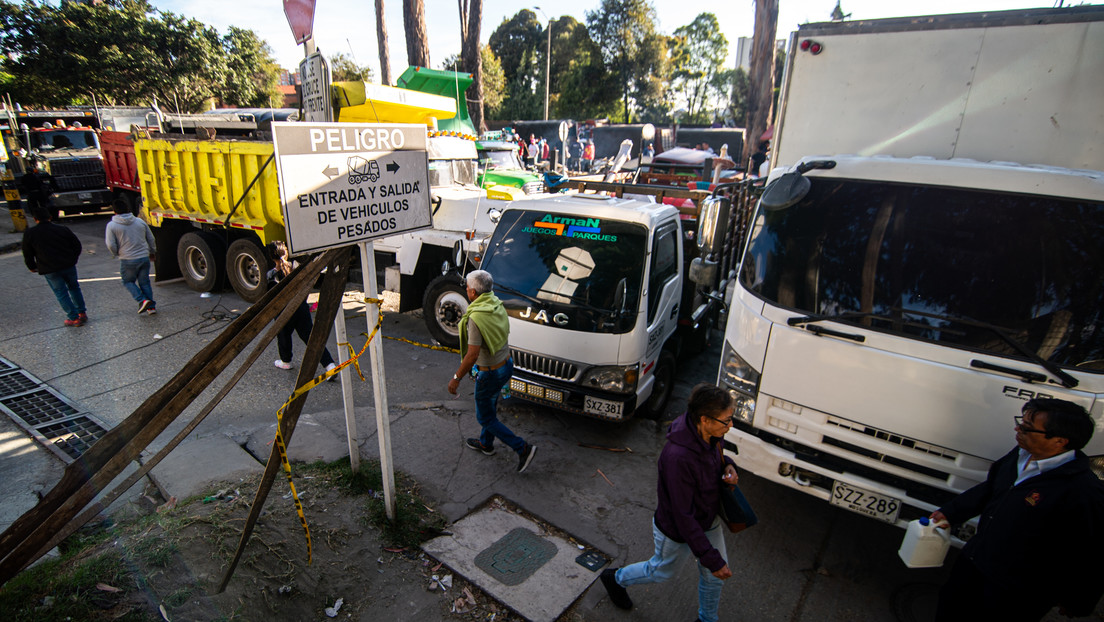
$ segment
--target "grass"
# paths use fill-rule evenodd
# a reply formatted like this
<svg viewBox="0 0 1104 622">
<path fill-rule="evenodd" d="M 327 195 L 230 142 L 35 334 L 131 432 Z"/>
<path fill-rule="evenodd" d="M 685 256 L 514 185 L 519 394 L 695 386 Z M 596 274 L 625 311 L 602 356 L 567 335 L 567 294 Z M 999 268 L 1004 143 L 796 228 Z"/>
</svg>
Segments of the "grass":
<svg viewBox="0 0 1104 622">
<path fill-rule="evenodd" d="M 418 492 L 416 481 L 402 473 L 396 473 L 395 492 L 395 518 L 391 521 L 386 515 L 386 507 L 383 490 L 382 471 L 379 461 L 362 459 L 359 471 L 353 474 L 347 457 L 331 463 L 316 462 L 303 466 L 298 472 L 324 477 L 348 495 L 368 495 L 366 522 L 379 529 L 387 545 L 397 547 L 416 548 L 424 541 L 435 536 L 445 524 L 444 518 L 429 508 Z"/>
<path fill-rule="evenodd" d="M 70 620 L 119 620 L 135 622 L 152 619 L 143 611 L 118 611 L 114 605 L 123 599 L 130 586 L 134 585 L 129 569 L 114 552 L 94 553 L 98 546 L 85 554 L 75 552 L 71 557 L 46 561 L 16 576 L 0 588 L 0 611 L 4 611 L 4 620 L 12 622 L 58 622 Z M 99 582 L 123 590 L 117 593 L 101 591 L 96 586 Z"/>
</svg>

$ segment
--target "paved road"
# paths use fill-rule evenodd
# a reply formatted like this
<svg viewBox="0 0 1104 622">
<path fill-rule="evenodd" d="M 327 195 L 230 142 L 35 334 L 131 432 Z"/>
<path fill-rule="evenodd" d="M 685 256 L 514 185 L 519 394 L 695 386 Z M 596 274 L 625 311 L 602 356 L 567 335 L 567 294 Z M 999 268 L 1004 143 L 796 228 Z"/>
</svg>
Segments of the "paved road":
<svg viewBox="0 0 1104 622">
<path fill-rule="evenodd" d="M 503 402 L 503 419 L 540 449 L 531 471 L 519 477 L 505 451 L 489 459 L 461 447 L 462 439 L 477 432 L 469 394 L 451 401 L 444 388 L 457 363 L 456 356 L 388 339 L 384 344 L 396 468 L 414 475 L 450 519 L 457 520 L 493 494 L 504 495 L 538 516 L 613 555 L 616 566 L 651 555 L 650 519 L 655 500 L 655 461 L 664 439 L 662 425 L 644 420 L 615 425 L 533 407 L 514 399 Z M 118 281 L 116 266 L 101 242 L 107 216 L 81 216 L 64 220 L 81 238 L 86 248 L 78 267 L 91 321 L 80 329 L 63 327 L 63 316 L 43 278 L 27 271 L 18 252 L 0 256 L 0 355 L 19 364 L 110 424 L 117 424 L 184 365 L 245 304 L 231 292 L 204 298 L 179 282 L 155 285 L 159 315 L 138 317 L 135 305 Z M 946 569 L 906 570 L 895 554 L 903 532 L 745 474 L 740 483 L 761 517 L 761 525 L 729 539 L 729 560 L 734 573 L 723 595 L 724 620 L 805 621 L 841 620 L 904 621 L 931 619 L 936 586 L 945 579 Z M 273 343 L 237 387 L 193 434 L 196 439 L 224 435 L 236 439 L 271 425 L 294 380 L 294 373 L 274 368 L 276 351 Z M 610 620 L 659 621 L 692 620 L 696 610 L 696 571 L 689 565 L 675 581 L 663 586 L 633 588 L 637 608 L 630 614 L 613 608 L 598 583 L 582 597 L 579 612 L 586 621 Z M 338 435 L 344 434 L 339 383 L 326 383 L 313 392 L 304 411 Z M 719 348 L 681 365 L 669 418 L 674 416 L 694 383 L 715 380 Z M 375 454 L 371 383 L 354 383 L 363 455 Z M 430 338 L 417 314 L 387 314 L 383 334 L 425 343 Z M 349 334 L 363 331 L 363 320 L 356 317 L 355 293 L 348 298 Z M 632 448 L 632 453 L 615 453 L 579 447 L 580 443 Z M 303 345 L 296 341 L 296 360 L 301 359 Z M 0 469 L 8 449 L 0 444 Z M 364 337 L 351 339 L 358 348 Z"/>
</svg>

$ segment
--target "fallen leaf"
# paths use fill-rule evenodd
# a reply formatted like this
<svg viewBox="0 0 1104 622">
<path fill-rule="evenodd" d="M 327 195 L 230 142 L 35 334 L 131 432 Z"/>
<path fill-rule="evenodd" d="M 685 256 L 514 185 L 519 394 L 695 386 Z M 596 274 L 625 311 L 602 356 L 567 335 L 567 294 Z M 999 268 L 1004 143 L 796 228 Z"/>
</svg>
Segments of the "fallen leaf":
<svg viewBox="0 0 1104 622">
<path fill-rule="evenodd" d="M 115 587 L 111 586 L 104 583 L 97 583 L 96 588 L 102 591 L 114 593 L 120 592 L 122 589 Z"/>
</svg>

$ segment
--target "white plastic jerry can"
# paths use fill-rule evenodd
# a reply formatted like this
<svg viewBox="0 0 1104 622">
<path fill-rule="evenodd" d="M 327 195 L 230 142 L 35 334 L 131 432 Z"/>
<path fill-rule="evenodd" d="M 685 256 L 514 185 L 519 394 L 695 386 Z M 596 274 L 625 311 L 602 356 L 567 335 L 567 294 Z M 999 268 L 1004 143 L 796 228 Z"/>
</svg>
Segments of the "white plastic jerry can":
<svg viewBox="0 0 1104 622">
<path fill-rule="evenodd" d="M 941 567 L 950 545 L 950 536 L 947 530 L 935 527 L 928 517 L 922 517 L 909 523 L 905 536 L 898 553 L 907 567 L 914 568 Z"/>
</svg>

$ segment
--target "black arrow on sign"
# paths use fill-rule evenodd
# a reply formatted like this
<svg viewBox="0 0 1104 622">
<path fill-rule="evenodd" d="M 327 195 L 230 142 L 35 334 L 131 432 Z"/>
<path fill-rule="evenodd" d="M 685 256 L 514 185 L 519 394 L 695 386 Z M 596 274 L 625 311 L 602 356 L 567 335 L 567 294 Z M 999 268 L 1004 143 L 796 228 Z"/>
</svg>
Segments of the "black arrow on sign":
<svg viewBox="0 0 1104 622">
<path fill-rule="evenodd" d="M 386 170 L 393 173 L 398 171 L 400 167 L 399 166 L 395 161 L 393 161 L 386 165 Z"/>
<path fill-rule="evenodd" d="M 322 171 L 328 178 L 332 180 L 332 179 L 340 174 L 339 170 L 331 165 L 327 165 L 327 167 Z"/>
</svg>

